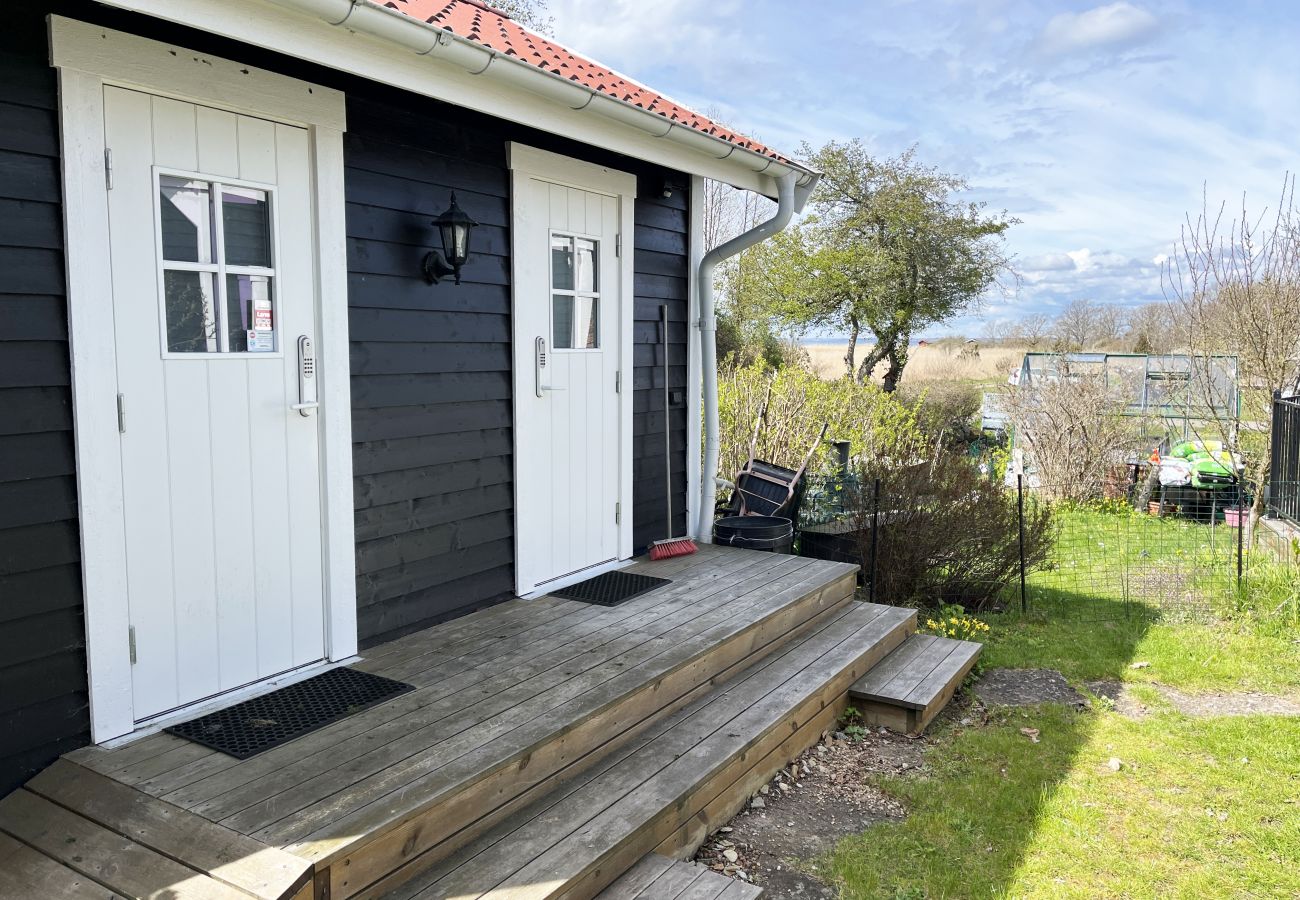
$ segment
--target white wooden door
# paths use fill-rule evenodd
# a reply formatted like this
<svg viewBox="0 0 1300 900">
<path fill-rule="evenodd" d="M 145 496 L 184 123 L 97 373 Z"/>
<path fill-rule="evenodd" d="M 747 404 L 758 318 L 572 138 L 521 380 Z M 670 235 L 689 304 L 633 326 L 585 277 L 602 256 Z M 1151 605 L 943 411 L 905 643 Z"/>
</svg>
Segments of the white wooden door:
<svg viewBox="0 0 1300 900">
<path fill-rule="evenodd" d="M 522 593 L 562 577 L 618 558 L 618 519 L 631 511 L 618 509 L 620 448 L 618 383 L 623 309 L 618 248 L 621 198 L 528 176 L 515 182 L 515 306 L 516 426 L 517 578 Z"/>
<path fill-rule="evenodd" d="M 132 652 L 134 718 L 139 721 L 322 659 L 325 654 L 318 418 L 290 409 L 300 401 L 298 338 L 316 336 L 311 155 L 306 130 L 130 90 L 105 87 L 105 134 L 112 165 L 109 212 L 115 334 L 98 337 L 115 341 Z"/>
</svg>

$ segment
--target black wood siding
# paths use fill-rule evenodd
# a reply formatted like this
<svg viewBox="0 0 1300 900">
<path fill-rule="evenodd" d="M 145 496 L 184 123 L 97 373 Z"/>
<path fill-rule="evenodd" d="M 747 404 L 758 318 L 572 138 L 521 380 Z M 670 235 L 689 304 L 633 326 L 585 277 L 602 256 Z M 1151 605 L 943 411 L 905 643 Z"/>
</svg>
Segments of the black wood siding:
<svg viewBox="0 0 1300 900">
<path fill-rule="evenodd" d="M 666 534 L 663 387 L 657 325 L 660 303 L 670 307 L 670 384 L 684 396 L 686 372 L 687 177 L 403 92 L 345 83 L 350 99 L 345 143 L 359 621 L 364 645 L 512 596 L 514 559 L 511 406 L 510 179 L 504 145 L 512 140 L 633 172 L 639 176 L 633 247 L 635 276 L 634 321 L 634 540 L 638 549 Z M 444 209 L 453 189 L 461 206 L 480 223 L 473 236 L 473 256 L 458 287 L 446 282 L 430 288 L 419 275 L 420 257 L 437 241 L 429 222 Z M 685 530 L 685 408 L 680 404 L 672 412 L 676 534 Z"/>
<path fill-rule="evenodd" d="M 348 93 L 350 125 L 345 145 L 358 583 L 360 634 L 365 645 L 508 598 L 513 585 L 513 523 L 507 141 L 517 141 L 633 172 L 640 183 L 635 215 L 634 505 L 632 510 L 636 549 L 668 533 L 664 520 L 663 404 L 657 341 L 658 304 L 669 305 L 671 386 L 685 389 L 687 180 L 684 176 L 567 140 L 163 22 L 78 0 L 34 2 L 9 14 L 0 37 L 0 727 L 0 795 L 61 754 L 90 741 L 64 278 L 55 73 L 47 64 L 46 13 L 67 15 L 335 87 Z M 427 220 L 442 211 L 451 189 L 481 226 L 462 286 L 427 287 L 418 276 L 418 262 L 435 238 Z M 670 413 L 673 437 L 675 535 L 685 530 L 685 412 L 677 406 Z"/>
<path fill-rule="evenodd" d="M 39 11 L 8 10 L 6 28 L 0 31 L 0 796 L 61 754 L 89 741 L 88 712 L 65 295 L 56 79 L 47 62 L 44 24 Z"/>
</svg>

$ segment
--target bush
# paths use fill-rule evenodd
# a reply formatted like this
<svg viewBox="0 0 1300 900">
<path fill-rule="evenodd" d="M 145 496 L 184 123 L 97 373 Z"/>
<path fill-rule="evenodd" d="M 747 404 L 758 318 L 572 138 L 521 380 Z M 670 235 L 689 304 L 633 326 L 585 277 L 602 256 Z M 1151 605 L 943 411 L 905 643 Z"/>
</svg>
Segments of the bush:
<svg viewBox="0 0 1300 900">
<path fill-rule="evenodd" d="M 965 447 L 979 439 L 978 417 L 983 395 L 977 386 L 960 382 L 934 382 L 921 385 L 903 384 L 898 391 L 901 401 L 916 412 L 918 424 L 936 447 Z"/>
<path fill-rule="evenodd" d="M 768 405 L 756 452 L 758 459 L 790 468 L 798 468 L 826 422 L 830 424 L 826 443 L 819 446 L 809 469 L 812 476 L 831 474 L 831 440 L 848 440 L 852 458 L 877 464 L 908 464 L 924 459 L 929 450 L 927 439 L 918 424 L 916 413 L 875 385 L 862 385 L 848 379 L 825 381 L 803 367 L 788 365 L 776 370 L 760 361 L 745 365 L 730 364 L 719 373 L 720 436 L 721 450 L 719 474 L 730 480 L 747 459 L 755 425 L 766 398 Z"/>
<path fill-rule="evenodd" d="M 1020 568 L 1020 528 L 1016 497 L 980 473 L 961 455 L 943 451 L 926 464 L 895 468 L 863 467 L 848 503 L 848 515 L 865 569 L 871 566 L 874 478 L 881 477 L 879 512 L 880 531 L 874 545 L 875 597 L 879 602 L 933 608 L 955 603 L 971 611 L 997 606 L 1006 589 L 1018 580 Z M 1046 563 L 1052 544 L 1051 508 L 1027 498 L 1024 514 L 1025 567 L 1030 571 Z"/>
</svg>

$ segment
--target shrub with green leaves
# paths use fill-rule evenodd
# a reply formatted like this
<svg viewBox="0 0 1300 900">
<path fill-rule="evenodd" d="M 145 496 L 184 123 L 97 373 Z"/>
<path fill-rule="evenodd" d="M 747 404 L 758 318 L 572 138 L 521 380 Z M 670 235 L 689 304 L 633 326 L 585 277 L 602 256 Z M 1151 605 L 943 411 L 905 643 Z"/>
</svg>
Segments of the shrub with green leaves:
<svg viewBox="0 0 1300 900">
<path fill-rule="evenodd" d="M 901 466 L 925 459 L 930 449 L 916 412 L 872 384 L 859 384 L 847 379 L 826 381 L 802 367 L 786 366 L 775 370 L 761 361 L 746 365 L 730 365 L 719 373 L 720 437 L 721 441 L 720 474 L 730 480 L 747 459 L 755 426 L 766 399 L 767 409 L 757 445 L 756 457 L 773 464 L 797 469 L 826 422 L 830 424 L 826 443 L 819 446 L 809 471 L 814 475 L 831 474 L 831 440 L 848 440 L 853 459 Z"/>
</svg>

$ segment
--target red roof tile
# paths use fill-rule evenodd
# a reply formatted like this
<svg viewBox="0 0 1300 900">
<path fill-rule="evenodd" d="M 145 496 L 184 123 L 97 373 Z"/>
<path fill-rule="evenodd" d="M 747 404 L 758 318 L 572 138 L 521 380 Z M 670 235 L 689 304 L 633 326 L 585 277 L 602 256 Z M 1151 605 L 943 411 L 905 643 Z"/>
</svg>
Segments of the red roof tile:
<svg viewBox="0 0 1300 900">
<path fill-rule="evenodd" d="M 580 56 L 561 44 L 530 30 L 501 12 L 477 0 L 369 0 L 438 27 L 539 68 L 586 86 L 606 95 L 658 114 L 671 121 L 781 162 L 789 160 L 761 143 L 732 131 L 593 60 Z"/>
</svg>

